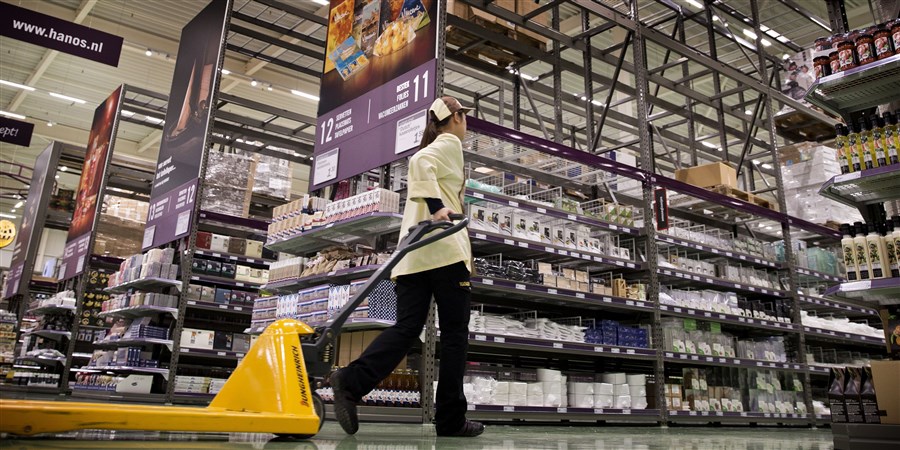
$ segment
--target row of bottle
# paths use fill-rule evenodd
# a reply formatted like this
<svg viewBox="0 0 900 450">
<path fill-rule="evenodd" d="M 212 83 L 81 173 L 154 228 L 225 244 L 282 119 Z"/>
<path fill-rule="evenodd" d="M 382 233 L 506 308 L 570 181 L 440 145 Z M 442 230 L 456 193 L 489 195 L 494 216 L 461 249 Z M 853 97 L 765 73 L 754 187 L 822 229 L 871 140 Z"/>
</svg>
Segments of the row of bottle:
<svg viewBox="0 0 900 450">
<path fill-rule="evenodd" d="M 882 224 L 865 224 L 861 222 L 856 222 L 852 225 L 848 224 L 842 224 L 839 229 L 844 237 L 841 242 L 847 280 L 852 281 L 900 277 L 900 230 L 900 216 L 895 216 Z"/>
<path fill-rule="evenodd" d="M 882 117 L 873 114 L 868 120 L 862 118 L 850 129 L 842 124 L 836 124 L 835 129 L 837 133 L 836 144 L 837 157 L 843 174 L 900 163 L 898 156 L 898 149 L 900 149 L 900 135 L 897 122 L 900 117 L 900 110 L 893 112 L 885 112 Z"/>
</svg>

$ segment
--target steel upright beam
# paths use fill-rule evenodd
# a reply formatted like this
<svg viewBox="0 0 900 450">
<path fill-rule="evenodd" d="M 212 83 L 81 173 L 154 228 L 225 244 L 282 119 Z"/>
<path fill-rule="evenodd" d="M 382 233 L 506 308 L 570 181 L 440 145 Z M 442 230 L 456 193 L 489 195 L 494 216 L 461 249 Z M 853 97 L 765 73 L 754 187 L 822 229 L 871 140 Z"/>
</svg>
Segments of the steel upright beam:
<svg viewBox="0 0 900 450">
<path fill-rule="evenodd" d="M 696 149 L 696 132 L 693 118 L 694 110 L 692 99 L 685 97 L 685 108 L 687 111 L 687 118 L 688 148 L 691 158 L 691 167 L 699 165 L 698 153 Z M 683 16 L 679 15 L 678 24 L 679 33 L 678 38 L 682 44 L 686 44 L 686 31 Z M 687 64 L 682 64 L 682 76 L 685 77 L 689 76 L 689 68 Z"/>
<path fill-rule="evenodd" d="M 656 362 L 654 368 L 658 398 L 665 398 L 663 379 L 665 374 L 664 367 L 664 340 L 662 334 L 659 304 L 659 278 L 657 272 L 657 259 L 658 249 L 655 237 L 656 233 L 653 203 L 654 199 L 653 184 L 646 182 L 642 184 L 643 198 L 644 230 L 646 234 L 647 268 L 649 280 L 648 298 L 654 305 L 653 339 L 657 350 Z M 649 85 L 647 69 L 647 58 L 642 26 L 638 27 L 634 32 L 634 38 L 632 42 L 635 71 L 635 87 L 637 99 L 638 136 L 640 140 L 640 158 L 642 169 L 651 173 L 655 171 L 653 146 L 651 140 L 648 105 Z M 637 0 L 631 0 L 631 14 L 635 21 L 639 21 L 639 9 Z M 660 424 L 667 423 L 667 408 L 660 408 Z"/>
<path fill-rule="evenodd" d="M 594 98 L 593 79 L 592 75 L 593 71 L 592 66 L 593 58 L 590 52 L 583 52 L 584 77 L 584 96 L 586 97 L 585 108 L 585 116 L 586 120 L 585 133 L 585 142 L 590 146 L 594 141 L 594 131 L 593 127 L 594 119 L 594 109 L 593 100 Z M 581 10 L 582 25 L 582 29 L 585 34 L 584 39 L 585 47 L 591 48 L 591 35 L 586 34 L 590 27 L 590 14 L 585 10 Z M 586 148 L 587 151 L 593 151 L 593 148 Z"/>
<path fill-rule="evenodd" d="M 552 73 L 554 94 L 555 98 L 562 99 L 562 70 L 560 66 L 561 56 L 560 41 L 554 40 L 552 44 L 553 54 L 553 69 Z M 562 104 L 558 101 L 553 103 L 554 117 L 554 131 L 553 140 L 558 143 L 562 143 L 564 138 L 562 112 Z M 554 2 L 552 8 L 551 25 L 554 31 L 559 31 L 560 25 L 560 14 L 558 2 Z"/>
<path fill-rule="evenodd" d="M 848 33 L 850 30 L 846 13 L 845 3 L 844 0 L 825 0 L 833 33 L 838 34 Z"/>
<path fill-rule="evenodd" d="M 714 100 L 716 112 L 716 118 L 719 124 L 719 134 L 720 146 L 723 152 L 726 163 L 729 162 L 727 142 L 727 138 L 725 132 L 724 106 L 722 98 Z M 713 14 L 711 6 L 704 9 L 707 20 L 707 35 L 709 42 L 709 52 L 712 59 L 718 61 L 718 53 L 715 33 L 713 27 Z M 714 95 L 719 95 L 721 92 L 721 82 L 719 73 L 714 71 L 712 75 Z"/>
<path fill-rule="evenodd" d="M 797 356 L 798 362 L 806 362 L 805 339 L 805 334 L 802 326 L 800 301 L 797 293 L 799 284 L 799 279 L 795 270 L 791 227 L 789 223 L 783 222 L 781 226 L 783 239 L 788 280 L 788 294 L 792 301 L 792 322 L 798 326 L 796 338 L 797 342 Z M 764 108 L 766 115 L 766 123 L 771 140 L 770 153 L 774 165 L 779 161 L 774 118 L 774 111 L 771 97 L 767 95 L 764 101 Z M 760 71 L 763 79 L 768 79 L 763 47 L 761 43 L 762 33 L 759 27 L 759 6 L 757 0 L 750 0 L 753 22 L 757 24 L 755 30 L 760 67 Z M 784 183 L 782 172 L 776 167 L 775 173 L 776 187 L 776 195 L 780 211 L 787 213 L 786 201 L 784 193 Z M 812 401 L 809 372 L 803 372 L 801 376 L 804 384 L 804 398 L 808 413 L 814 411 Z"/>
<path fill-rule="evenodd" d="M 627 52 L 627 47 L 623 47 L 619 56 L 618 62 L 615 68 L 608 91 L 606 99 L 603 106 L 603 111 L 597 125 L 597 128 L 594 136 L 594 140 L 588 151 L 594 153 L 599 142 L 608 113 L 611 107 L 610 105 L 618 84 L 618 80 Z M 633 35 L 633 31 L 629 31 L 626 35 L 625 42 L 630 41 Z"/>
</svg>

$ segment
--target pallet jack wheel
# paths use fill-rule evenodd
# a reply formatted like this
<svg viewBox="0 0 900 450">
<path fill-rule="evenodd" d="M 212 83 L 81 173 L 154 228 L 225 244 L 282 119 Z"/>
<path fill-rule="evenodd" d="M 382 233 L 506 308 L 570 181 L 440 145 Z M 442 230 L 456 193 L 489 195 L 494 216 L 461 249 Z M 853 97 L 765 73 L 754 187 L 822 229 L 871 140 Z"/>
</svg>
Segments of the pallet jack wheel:
<svg viewBox="0 0 900 450">
<path fill-rule="evenodd" d="M 325 405 L 324 401 L 319 394 L 314 392 L 312 395 L 314 409 L 319 418 L 319 426 L 317 432 L 321 430 L 325 420 Z M 300 440 L 312 438 L 316 434 L 276 434 L 277 437 L 288 440 Z"/>
</svg>

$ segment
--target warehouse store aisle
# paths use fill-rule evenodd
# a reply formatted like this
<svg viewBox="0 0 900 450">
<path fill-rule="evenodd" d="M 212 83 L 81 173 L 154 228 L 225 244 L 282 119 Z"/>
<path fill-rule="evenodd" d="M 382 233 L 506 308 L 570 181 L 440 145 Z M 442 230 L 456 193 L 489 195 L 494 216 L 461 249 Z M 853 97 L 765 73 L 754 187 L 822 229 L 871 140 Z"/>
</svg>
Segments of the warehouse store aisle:
<svg viewBox="0 0 900 450">
<path fill-rule="evenodd" d="M 583 449 L 629 449 L 652 450 L 672 449 L 693 450 L 719 449 L 740 450 L 824 450 L 833 448 L 830 430 L 825 429 L 739 428 L 708 428 L 602 427 L 489 426 L 484 435 L 477 438 L 456 438 L 436 437 L 433 427 L 402 424 L 380 424 L 364 423 L 356 436 L 348 436 L 342 432 L 337 424 L 329 421 L 315 438 L 308 441 L 279 441 L 270 435 L 252 434 L 207 434 L 201 435 L 189 433 L 85 432 L 62 434 L 49 439 L 5 439 L 0 442 L 0 448 L 15 450 L 39 449 L 176 449 L 355 450 L 433 450 L 458 449 L 485 450 L 502 449 L 515 450 L 538 449 L 568 450 Z"/>
</svg>

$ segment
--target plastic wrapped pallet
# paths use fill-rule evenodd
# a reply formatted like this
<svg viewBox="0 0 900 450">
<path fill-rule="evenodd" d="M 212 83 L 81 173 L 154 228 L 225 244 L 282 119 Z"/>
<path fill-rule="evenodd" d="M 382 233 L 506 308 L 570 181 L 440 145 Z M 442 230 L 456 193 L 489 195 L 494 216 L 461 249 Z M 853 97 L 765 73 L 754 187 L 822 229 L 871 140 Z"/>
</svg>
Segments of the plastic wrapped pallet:
<svg viewBox="0 0 900 450">
<path fill-rule="evenodd" d="M 254 170 L 255 163 L 253 158 L 244 155 L 210 151 L 203 191 L 201 195 L 202 206 L 204 210 L 240 217 L 246 217 L 249 212 L 249 205 L 253 180 L 251 176 Z"/>
<path fill-rule="evenodd" d="M 253 155 L 256 162 L 256 166 L 252 191 L 253 193 L 281 199 L 289 200 L 291 198 L 292 180 L 293 179 L 291 161 L 266 155 Z"/>
<path fill-rule="evenodd" d="M 819 195 L 818 191 L 822 185 L 836 175 L 841 173 L 834 149 L 817 143 L 805 142 L 779 148 L 779 160 L 784 182 L 784 193 L 788 215 L 819 224 L 825 224 L 829 221 L 843 223 L 863 220 L 857 210 Z"/>
</svg>

